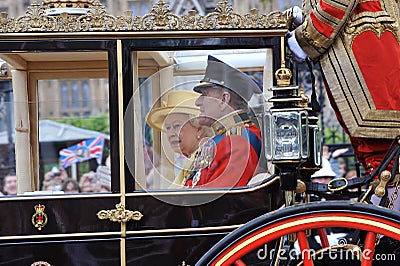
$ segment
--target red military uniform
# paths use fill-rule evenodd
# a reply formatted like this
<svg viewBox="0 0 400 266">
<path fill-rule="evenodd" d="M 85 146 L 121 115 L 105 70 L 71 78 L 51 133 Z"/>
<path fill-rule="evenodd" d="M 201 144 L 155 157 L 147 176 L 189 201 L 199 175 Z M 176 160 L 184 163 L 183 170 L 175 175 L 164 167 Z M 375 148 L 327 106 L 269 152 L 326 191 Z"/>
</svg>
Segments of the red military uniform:
<svg viewBox="0 0 400 266">
<path fill-rule="evenodd" d="M 227 188 L 237 186 L 246 186 L 248 182 L 253 175 L 258 165 L 261 148 L 261 134 L 259 129 L 247 118 L 242 119 L 245 113 L 241 113 L 241 119 L 234 119 L 239 116 L 240 112 L 234 112 L 220 120 L 216 121 L 213 126 L 214 131 L 217 135 L 212 138 L 199 149 L 195 157 L 192 168 L 186 172 L 185 177 L 186 181 L 185 186 L 190 187 L 222 187 Z"/>
<path fill-rule="evenodd" d="M 375 169 L 382 159 L 393 139 L 400 134 L 400 54 L 399 7 L 395 0 L 348 0 L 344 1 L 322 0 L 306 0 L 303 7 L 304 21 L 295 31 L 296 39 L 303 50 L 314 60 L 319 59 L 327 87 L 328 96 L 340 122 L 349 135 L 359 161 L 363 162 L 367 172 Z"/>
<path fill-rule="evenodd" d="M 254 174 L 258 164 L 262 146 L 260 130 L 252 122 L 248 115 L 248 102 L 254 94 L 260 94 L 262 91 L 258 84 L 248 75 L 209 54 L 204 78 L 192 89 L 201 94 L 195 104 L 200 107 L 199 123 L 212 128 L 215 136 L 200 147 L 195 153 L 188 169 L 183 172 L 185 187 L 211 187 L 228 188 L 236 186 L 245 186 Z"/>
</svg>

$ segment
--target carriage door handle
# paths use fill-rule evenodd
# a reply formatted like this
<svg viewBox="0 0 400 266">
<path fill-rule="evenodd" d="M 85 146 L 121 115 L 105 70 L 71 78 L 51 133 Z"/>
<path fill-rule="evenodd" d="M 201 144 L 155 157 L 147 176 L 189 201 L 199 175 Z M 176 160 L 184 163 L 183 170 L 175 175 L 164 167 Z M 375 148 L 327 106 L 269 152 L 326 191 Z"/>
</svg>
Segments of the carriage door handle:
<svg viewBox="0 0 400 266">
<path fill-rule="evenodd" d="M 125 205 L 121 203 L 119 203 L 115 205 L 116 209 L 106 210 L 102 210 L 97 213 L 97 217 L 102 220 L 109 219 L 109 220 L 114 222 L 125 223 L 132 220 L 139 221 L 144 216 L 138 211 L 133 211 L 127 210 L 125 209 Z"/>
</svg>

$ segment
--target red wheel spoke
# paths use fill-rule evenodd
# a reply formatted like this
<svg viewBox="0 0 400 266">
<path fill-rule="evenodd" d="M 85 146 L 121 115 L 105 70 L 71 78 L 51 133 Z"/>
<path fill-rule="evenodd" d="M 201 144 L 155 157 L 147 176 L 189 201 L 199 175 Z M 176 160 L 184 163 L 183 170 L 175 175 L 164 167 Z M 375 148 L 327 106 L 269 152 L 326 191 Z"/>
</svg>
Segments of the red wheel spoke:
<svg viewBox="0 0 400 266">
<path fill-rule="evenodd" d="M 320 238 L 322 248 L 326 248 L 330 246 L 329 241 L 327 235 L 326 229 L 324 228 L 319 228 L 317 229 L 318 233 L 318 234 Z"/>
<path fill-rule="evenodd" d="M 372 265 L 375 248 L 377 234 L 373 232 L 368 232 L 366 236 L 363 254 L 362 255 L 362 261 L 361 266 L 370 266 Z"/>
<path fill-rule="evenodd" d="M 243 261 L 239 259 L 238 261 L 237 259 L 233 265 L 234 266 L 246 266 L 246 265 Z"/>
<path fill-rule="evenodd" d="M 302 265 L 307 266 L 313 266 L 313 261 L 312 261 L 306 233 L 303 231 L 299 231 L 298 233 L 297 231 L 297 236 L 301 254 L 302 259 L 304 264 Z"/>
</svg>

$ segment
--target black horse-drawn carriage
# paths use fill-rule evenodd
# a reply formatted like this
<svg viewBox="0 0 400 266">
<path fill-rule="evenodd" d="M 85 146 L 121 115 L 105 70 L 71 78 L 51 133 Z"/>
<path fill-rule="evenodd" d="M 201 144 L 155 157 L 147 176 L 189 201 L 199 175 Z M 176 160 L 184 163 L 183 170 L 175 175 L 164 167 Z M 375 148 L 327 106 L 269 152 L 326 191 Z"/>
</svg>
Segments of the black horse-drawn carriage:
<svg viewBox="0 0 400 266">
<path fill-rule="evenodd" d="M 389 241 L 393 248 L 400 239 L 400 214 L 394 210 L 366 204 L 369 194 L 359 195 L 362 203 L 346 201 L 347 189 L 367 185 L 385 169 L 384 165 L 369 178 L 359 177 L 353 181 L 336 179 L 327 184 L 311 183 L 310 176 L 321 167 L 321 142 L 317 110 L 309 102 L 309 97 L 297 85 L 297 68 L 287 55 L 285 40 L 288 23 L 288 13 L 276 12 L 261 14 L 256 9 L 245 15 L 234 13 L 228 1 L 220 1 L 214 12 L 203 16 L 194 12 L 181 16 L 170 13 L 166 4 L 161 0 L 144 17 L 133 17 L 128 13 L 117 17 L 109 15 L 98 1 L 48 1 L 47 5 L 32 3 L 22 17 L 14 18 L 2 17 L 0 23 L 0 56 L 7 64 L 2 77 L 12 88 L 13 102 L 7 104 L 8 110 L 13 112 L 11 144 L 15 143 L 15 160 L 18 195 L 0 197 L 2 217 L 0 224 L 0 265 L 198 265 L 286 265 L 302 262 L 308 266 L 322 256 L 324 263 L 333 250 L 342 256 L 352 254 L 364 265 L 370 265 L 377 241 Z M 170 189 L 171 167 L 177 159 L 166 143 L 162 133 L 150 130 L 144 121 L 152 105 L 161 106 L 166 92 L 176 89 L 190 90 L 204 72 L 206 57 L 211 54 L 220 58 L 255 78 L 264 88 L 263 94 L 251 101 L 252 118 L 262 130 L 264 145 L 259 174 L 244 187 L 208 189 Z M 108 155 L 111 162 L 108 193 L 96 189 L 89 193 L 67 194 L 53 190 L 42 191 L 46 172 L 55 166 L 59 167 L 59 152 L 91 138 L 85 135 L 63 139 L 63 132 L 71 127 L 67 125 L 52 129 L 39 127 L 42 120 L 72 121 L 75 116 L 82 116 L 91 122 L 98 113 L 105 114 L 109 126 L 105 131 L 101 153 L 94 153 L 63 166 L 71 178 L 79 181 L 84 171 L 88 172 L 106 164 Z M 310 193 L 328 195 L 338 200 L 311 203 L 307 200 Z M 319 249 L 312 253 L 309 242 L 315 230 L 320 240 Z M 328 236 L 332 228 L 344 235 L 332 245 Z M 398 161 L 399 144 L 397 139 L 388 156 Z M 395 249 L 378 252 L 383 255 L 395 254 Z M 104 181 L 98 176 L 90 181 L 97 184 Z M 290 147 L 278 146 L 283 144 L 290 137 Z M 385 190 L 386 184 L 394 182 L 385 181 L 379 185 Z M 149 184 L 149 173 L 153 170 L 153 177 Z M 292 128 L 281 126 L 291 122 Z M 344 261 L 337 257 L 330 261 Z"/>
</svg>

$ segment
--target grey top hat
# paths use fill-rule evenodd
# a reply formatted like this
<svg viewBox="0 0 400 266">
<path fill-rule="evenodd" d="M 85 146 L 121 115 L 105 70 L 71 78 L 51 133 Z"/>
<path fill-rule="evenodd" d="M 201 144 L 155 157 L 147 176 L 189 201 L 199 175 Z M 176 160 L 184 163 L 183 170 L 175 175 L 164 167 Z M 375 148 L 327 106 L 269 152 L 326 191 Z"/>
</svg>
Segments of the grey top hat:
<svg viewBox="0 0 400 266">
<path fill-rule="evenodd" d="M 209 55 L 205 74 L 204 78 L 195 86 L 193 90 L 197 92 L 201 93 L 202 89 L 213 85 L 217 85 L 222 86 L 236 93 L 248 101 L 249 101 L 254 93 L 259 94 L 263 91 L 259 86 L 250 76 L 214 57 Z"/>
</svg>

